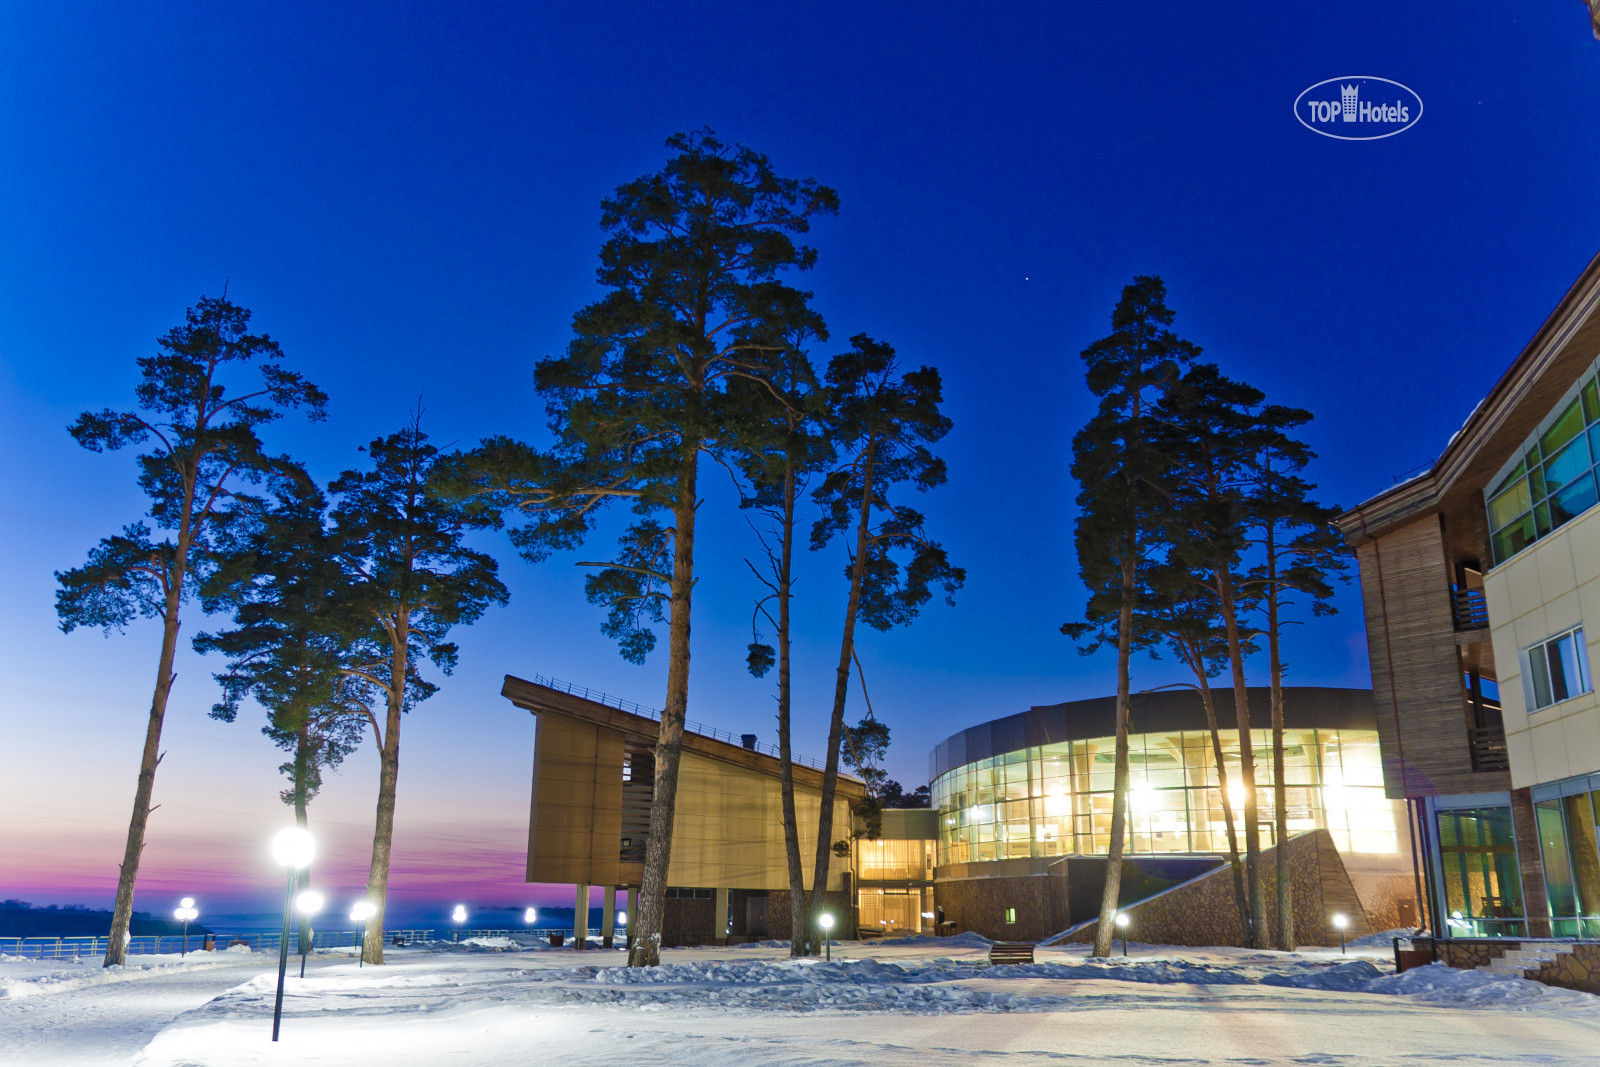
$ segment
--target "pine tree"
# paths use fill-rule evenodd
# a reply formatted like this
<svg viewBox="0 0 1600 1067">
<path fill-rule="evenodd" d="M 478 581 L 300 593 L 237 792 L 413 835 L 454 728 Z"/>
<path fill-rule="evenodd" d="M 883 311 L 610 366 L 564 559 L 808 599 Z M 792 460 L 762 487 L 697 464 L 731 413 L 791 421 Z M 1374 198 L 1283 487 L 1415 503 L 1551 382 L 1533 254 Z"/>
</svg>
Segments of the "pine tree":
<svg viewBox="0 0 1600 1067">
<path fill-rule="evenodd" d="M 474 623 L 492 604 L 505 604 L 509 597 L 491 557 L 466 545 L 469 533 L 495 525 L 495 517 L 468 502 L 442 496 L 431 481 L 440 454 L 420 429 L 420 413 L 410 426 L 367 446 L 370 468 L 343 472 L 329 487 L 337 502 L 333 512 L 335 533 L 345 571 L 350 610 L 361 622 L 355 629 L 357 665 L 343 668 L 347 676 L 381 694 L 384 705 L 382 720 L 373 714 L 369 723 L 379 750 L 380 778 L 367 894 L 378 911 L 369 919 L 363 943 L 366 963 L 382 963 L 385 908 L 392 847 L 402 716 L 438 689 L 421 675 L 420 660 L 427 657 L 442 674 L 451 674 L 458 660 L 458 647 L 447 638 L 453 627 Z"/>
<path fill-rule="evenodd" d="M 1295 943 L 1292 879 L 1285 844 L 1288 840 L 1283 678 L 1285 667 L 1281 652 L 1281 632 L 1297 594 L 1307 600 L 1312 617 L 1333 615 L 1333 581 L 1348 581 L 1349 550 L 1331 522 L 1341 509 L 1315 503 L 1310 494 L 1316 487 L 1299 476 L 1316 454 L 1291 434 L 1313 419 L 1309 411 L 1269 404 L 1257 416 L 1262 437 L 1247 466 L 1247 523 L 1258 561 L 1245 578 L 1261 606 L 1268 648 L 1271 695 L 1277 859 L 1278 949 L 1293 952 Z"/>
<path fill-rule="evenodd" d="M 943 391 L 937 370 L 927 366 L 900 375 L 893 347 L 859 334 L 851 339 L 852 349 L 831 359 L 826 377 L 827 431 L 841 459 L 813 494 L 824 511 L 811 530 L 812 549 L 822 549 L 837 535 L 852 532 L 845 572 L 849 585 L 830 723 L 809 914 L 817 914 L 825 895 L 833 843 L 833 815 L 851 664 L 855 657 L 855 629 L 858 619 L 881 632 L 914 621 L 936 585 L 943 588 L 948 605 L 966 578 L 964 569 L 950 565 L 944 547 L 927 535 L 921 513 L 890 500 L 890 492 L 905 482 L 923 492 L 946 482 L 946 464 L 929 449 L 949 432 L 951 422 L 939 409 Z M 903 567 L 896 556 L 909 556 Z"/>
<path fill-rule="evenodd" d="M 585 582 L 588 597 L 610 609 L 603 631 L 617 640 L 624 658 L 640 663 L 657 642 L 652 626 L 666 617 L 668 641 L 667 685 L 656 749 L 650 824 L 630 965 L 658 964 L 690 668 L 690 628 L 700 465 L 706 454 L 725 460 L 736 442 L 748 449 L 753 428 L 734 426 L 726 392 L 729 381 L 772 382 L 779 359 L 769 339 L 785 331 L 772 320 L 804 306 L 807 296 L 782 284 L 779 275 L 813 266 L 815 251 L 794 241 L 809 231 L 812 218 L 837 212 L 837 194 L 812 180 L 780 177 L 764 155 L 703 132 L 668 139 L 675 154 L 662 171 L 622 185 L 602 206 L 602 227 L 607 231 L 598 278 L 608 293 L 574 317 L 574 338 L 564 356 L 539 362 L 535 381 L 546 398 L 555 445 L 544 453 L 506 437 L 489 439 L 458 464 L 448 484 L 490 512 L 519 511 L 532 521 L 511 533 L 514 542 L 530 560 L 581 544 L 607 503 L 629 501 L 638 517 L 622 538 L 618 554 Z"/>
<path fill-rule="evenodd" d="M 747 659 L 749 672 L 760 678 L 777 665 L 777 721 L 781 808 L 789 884 L 791 929 L 798 931 L 810 930 L 794 790 L 792 735 L 792 645 L 793 553 L 798 520 L 798 501 L 811 475 L 826 466 L 833 453 L 817 421 L 819 396 L 818 383 L 804 347 L 810 339 L 827 339 L 819 316 L 810 321 L 792 312 L 782 317 L 789 334 L 778 339 L 780 360 L 772 381 L 759 386 L 744 379 L 733 384 L 749 405 L 749 423 L 761 427 L 748 447 L 740 451 L 741 506 L 759 513 L 768 526 L 755 528 L 766 560 L 762 567 L 745 560 L 766 591 L 756 602 Z M 807 937 L 790 938 L 791 957 L 806 955 Z M 776 648 L 766 642 L 760 623 L 764 619 L 772 630 Z"/>
<path fill-rule="evenodd" d="M 1119 897 L 1129 781 L 1129 708 L 1132 652 L 1141 639 L 1135 628 L 1140 588 L 1150 562 L 1158 557 L 1165 501 L 1160 486 L 1168 474 L 1169 460 L 1152 442 L 1152 408 L 1199 350 L 1169 329 L 1175 316 L 1165 303 L 1165 287 L 1159 277 L 1139 276 L 1125 288 L 1112 316 L 1112 333 L 1083 350 L 1088 389 L 1101 400 L 1095 414 L 1074 437 L 1072 473 L 1080 488 L 1075 536 L 1080 575 L 1090 591 L 1084 621 L 1061 627 L 1087 654 L 1109 643 L 1117 648 L 1117 690 L 1113 808 L 1103 896 L 1094 949 L 1095 956 L 1109 956 Z"/>
<path fill-rule="evenodd" d="M 237 546 L 209 576 L 199 594 L 207 612 L 231 610 L 234 624 L 230 629 L 197 635 L 193 645 L 200 653 L 217 652 L 228 658 L 227 669 L 216 675 L 223 697 L 212 709 L 211 717 L 233 723 L 245 697 L 253 697 L 268 713 L 263 732 L 292 757 L 279 768 L 290 780 L 280 799 L 293 807 L 297 826 L 308 827 L 308 806 L 321 788 L 323 770 L 337 766 L 358 744 L 370 713 L 364 687 L 343 674 L 349 642 L 344 633 L 350 624 L 339 595 L 345 586 L 339 555 L 325 525 L 326 499 L 305 471 L 295 467 L 280 482 L 273 507 L 249 521 L 237 540 Z M 310 884 L 309 868 L 298 875 L 302 889 Z M 301 937 L 307 937 L 308 918 L 301 918 Z"/>
<path fill-rule="evenodd" d="M 1195 364 L 1176 383 L 1155 411 L 1161 434 L 1175 465 L 1169 473 L 1170 560 L 1178 565 L 1209 574 L 1225 640 L 1233 687 L 1239 746 L 1245 832 L 1246 882 L 1251 914 L 1250 931 L 1253 947 L 1268 948 L 1269 934 L 1260 868 L 1261 835 L 1254 753 L 1244 661 L 1252 634 L 1243 625 L 1251 605 L 1251 591 L 1238 572 L 1246 544 L 1244 487 L 1246 464 L 1262 438 L 1255 412 L 1263 397 L 1257 389 L 1225 377 L 1214 364 Z"/>
<path fill-rule="evenodd" d="M 119 631 L 136 618 L 161 619 L 162 638 L 131 818 L 120 872 L 105 966 L 122 965 L 160 753 L 161 733 L 171 689 L 182 605 L 197 589 L 225 544 L 229 527 L 260 503 L 238 487 L 269 480 L 283 461 L 267 455 L 256 431 L 288 410 L 304 406 L 314 421 L 323 418 L 327 396 L 298 374 L 282 368 L 280 346 L 267 335 L 249 333 L 250 312 L 225 299 L 203 298 L 187 312 L 185 322 L 158 339 L 159 354 L 138 359 L 137 410 L 82 413 L 68 430 L 81 446 L 97 452 L 150 443 L 151 449 L 138 456 L 139 486 L 151 500 L 149 515 L 162 536 L 140 521 L 101 541 L 83 567 L 55 574 L 59 584 L 56 606 L 64 633 L 84 625 Z M 239 392 L 229 392 L 241 379 L 252 381 Z"/>
</svg>

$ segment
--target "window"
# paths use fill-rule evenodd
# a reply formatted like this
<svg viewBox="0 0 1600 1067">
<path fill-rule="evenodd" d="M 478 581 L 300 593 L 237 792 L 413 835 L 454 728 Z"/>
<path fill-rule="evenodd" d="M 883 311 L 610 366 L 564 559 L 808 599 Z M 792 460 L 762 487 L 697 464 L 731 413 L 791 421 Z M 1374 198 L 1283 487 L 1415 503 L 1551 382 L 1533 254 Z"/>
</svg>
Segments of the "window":
<svg viewBox="0 0 1600 1067">
<path fill-rule="evenodd" d="M 1600 379 L 1591 373 L 1565 405 L 1548 418 L 1543 431 L 1529 438 L 1514 468 L 1485 494 L 1495 562 L 1500 564 L 1600 501 L 1596 478 L 1600 464 Z"/>
<path fill-rule="evenodd" d="M 1016 920 L 1016 912 L 1015 908 L 1005 908 L 1005 922 L 1008 924 L 1015 924 Z"/>
<path fill-rule="evenodd" d="M 715 892 L 709 888 L 699 888 L 667 887 L 665 894 L 665 899 L 679 899 L 712 900 Z"/>
<path fill-rule="evenodd" d="M 1525 649 L 1525 695 L 1531 712 L 1591 691 L 1590 675 L 1583 630 L 1581 626 Z"/>
</svg>

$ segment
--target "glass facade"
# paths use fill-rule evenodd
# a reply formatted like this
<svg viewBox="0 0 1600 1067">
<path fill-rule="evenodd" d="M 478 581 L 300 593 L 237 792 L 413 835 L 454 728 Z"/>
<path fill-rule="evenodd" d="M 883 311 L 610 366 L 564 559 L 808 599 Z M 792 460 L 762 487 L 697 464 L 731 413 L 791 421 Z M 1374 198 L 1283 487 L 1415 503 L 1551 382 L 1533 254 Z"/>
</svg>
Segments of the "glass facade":
<svg viewBox="0 0 1600 1067">
<path fill-rule="evenodd" d="M 1525 452 L 1513 470 L 1486 494 L 1494 560 L 1498 565 L 1597 503 L 1596 465 L 1600 462 L 1600 383 L 1592 370 L 1573 398 L 1559 411 L 1545 429 L 1525 442 Z"/>
<path fill-rule="evenodd" d="M 1484 807 L 1439 811 L 1437 817 L 1439 855 L 1448 920 L 1447 925 L 1452 936 L 1525 936 L 1523 895 L 1510 807 Z"/>
<path fill-rule="evenodd" d="M 1114 767 L 1114 737 L 1039 745 L 956 767 L 934 779 L 931 792 L 939 827 L 937 860 L 940 865 L 1022 858 L 1104 854 L 1109 849 Z M 1341 852 L 1394 854 L 1399 850 L 1393 806 L 1384 795 L 1376 731 L 1291 729 L 1285 731 L 1287 821 L 1290 834 L 1326 827 Z M 1129 850 L 1133 853 L 1226 853 L 1227 842 L 1217 766 L 1208 730 L 1139 734 L 1130 738 Z M 1273 791 L 1270 730 L 1251 731 L 1264 847 L 1273 844 Z M 1239 732 L 1223 731 L 1221 746 L 1242 847 L 1242 788 L 1239 784 Z"/>
<path fill-rule="evenodd" d="M 869 840 L 857 840 L 857 878 L 864 882 L 887 881 L 917 881 L 933 878 L 934 850 L 933 841 L 921 839 L 895 840 L 891 839 Z"/>
<path fill-rule="evenodd" d="M 1552 935 L 1558 937 L 1600 937 L 1600 851 L 1597 847 L 1597 823 L 1600 819 L 1600 793 L 1589 792 L 1537 802 L 1535 813 L 1552 925 Z"/>
<path fill-rule="evenodd" d="M 932 906 L 933 889 L 925 887 L 903 888 L 861 888 L 858 893 L 859 926 L 863 930 L 875 930 L 887 936 L 933 931 Z"/>
</svg>

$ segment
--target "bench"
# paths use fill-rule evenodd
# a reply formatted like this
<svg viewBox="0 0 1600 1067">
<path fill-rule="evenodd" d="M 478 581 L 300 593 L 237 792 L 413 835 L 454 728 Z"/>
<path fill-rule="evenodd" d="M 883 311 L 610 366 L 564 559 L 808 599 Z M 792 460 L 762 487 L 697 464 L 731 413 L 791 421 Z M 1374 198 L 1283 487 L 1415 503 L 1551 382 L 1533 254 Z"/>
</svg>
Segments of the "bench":
<svg viewBox="0 0 1600 1067">
<path fill-rule="evenodd" d="M 1010 942 L 1000 941 L 992 943 L 989 952 L 989 961 L 991 965 L 1012 964 L 1033 964 L 1035 943 L 1027 942 Z"/>
</svg>

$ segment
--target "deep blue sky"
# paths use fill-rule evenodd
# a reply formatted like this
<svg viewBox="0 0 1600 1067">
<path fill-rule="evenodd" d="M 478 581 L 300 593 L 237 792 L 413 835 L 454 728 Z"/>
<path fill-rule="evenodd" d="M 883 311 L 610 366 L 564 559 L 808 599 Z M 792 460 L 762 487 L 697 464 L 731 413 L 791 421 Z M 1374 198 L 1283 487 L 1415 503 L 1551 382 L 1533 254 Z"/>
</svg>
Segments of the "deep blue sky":
<svg viewBox="0 0 1600 1067">
<path fill-rule="evenodd" d="M 1056 628 L 1082 605 L 1071 548 L 1070 436 L 1089 411 L 1077 352 L 1104 332 L 1120 288 L 1137 272 L 1164 276 L 1180 332 L 1277 401 L 1311 407 L 1323 498 L 1350 505 L 1434 457 L 1599 246 L 1600 49 L 1577 2 L 1500 7 L 1442 4 L 1011 5 L 981 15 L 972 5 L 450 5 L 10 5 L 0 17 L 0 445 L 5 451 L 2 742 L 1 893 L 49 899 L 114 879 L 158 637 L 149 625 L 112 639 L 55 630 L 52 571 L 76 565 L 95 540 L 142 513 L 128 457 L 83 453 L 63 430 L 78 410 L 128 404 L 137 358 L 201 295 L 228 290 L 332 398 L 327 424 L 287 420 L 270 434 L 326 478 L 357 461 L 356 445 L 399 426 L 421 393 L 435 440 L 468 444 L 489 433 L 541 434 L 531 365 L 565 345 L 572 313 L 595 296 L 598 202 L 615 185 L 661 166 L 666 135 L 705 124 L 839 190 L 844 210 L 815 229 L 820 264 L 805 280 L 838 339 L 863 330 L 942 370 L 955 429 L 944 445 L 951 481 L 923 501 L 932 527 L 970 576 L 954 610 L 934 606 L 912 629 L 862 641 L 875 709 L 896 733 L 890 771 L 909 785 L 925 781 L 927 749 L 954 729 L 1030 706 L 1109 692 L 1111 663 L 1077 657 Z M 571 556 L 533 568 L 494 538 L 514 601 L 462 635 L 462 668 L 407 724 L 400 789 L 401 852 L 515 893 L 533 730 L 497 694 L 501 674 L 544 672 L 659 705 L 665 662 L 629 667 L 603 637 Z M 229 728 L 206 720 L 214 665 L 185 653 L 171 709 L 147 870 L 177 886 L 238 871 L 282 812 L 274 796 L 277 756 L 247 721 Z M 770 686 L 742 673 L 751 594 L 747 532 L 719 487 L 707 494 L 690 718 L 770 735 Z M 1351 144 L 1312 135 L 1290 113 L 1301 89 L 1344 74 L 1382 75 L 1414 88 L 1427 108 L 1416 128 L 1384 141 Z M 806 559 L 799 649 L 800 751 L 819 754 L 843 593 L 838 554 Z M 1288 651 L 1295 683 L 1369 684 L 1357 597 L 1345 594 L 1342 614 L 1295 633 Z M 365 753 L 329 786 L 323 812 L 342 867 L 359 883 L 376 777 Z M 1173 664 L 1140 665 L 1138 688 L 1178 679 Z"/>
</svg>

